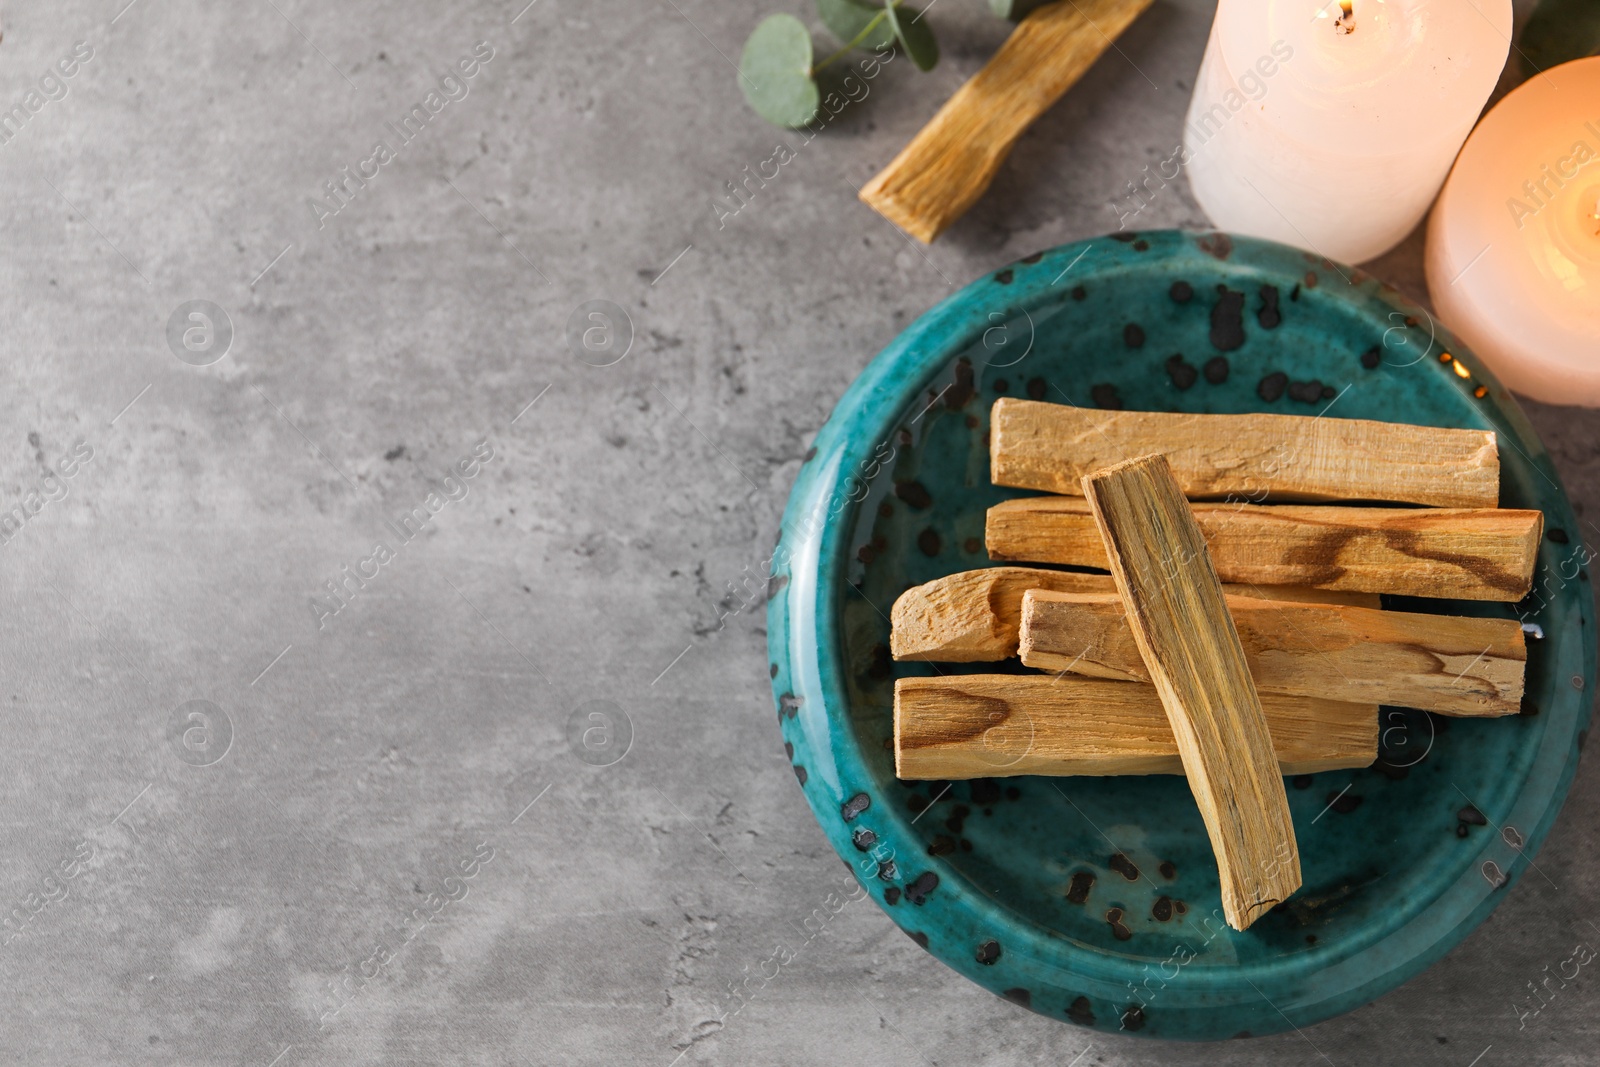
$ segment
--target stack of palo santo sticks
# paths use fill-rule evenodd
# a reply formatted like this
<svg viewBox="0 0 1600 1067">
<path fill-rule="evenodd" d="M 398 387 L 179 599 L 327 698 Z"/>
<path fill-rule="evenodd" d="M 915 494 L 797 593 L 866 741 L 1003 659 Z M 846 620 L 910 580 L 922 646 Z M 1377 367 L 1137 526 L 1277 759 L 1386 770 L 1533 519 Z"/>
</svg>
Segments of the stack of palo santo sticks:
<svg viewBox="0 0 1600 1067">
<path fill-rule="evenodd" d="M 903 677 L 895 687 L 895 767 L 901 779 L 930 780 L 1015 775 L 1186 774 L 1217 858 L 1226 920 L 1240 931 L 1300 887 L 1300 864 L 1282 776 L 1365 766 L 1377 760 L 1380 702 L 1454 716 L 1503 716 L 1519 711 L 1527 653 L 1518 620 L 1382 610 L 1378 594 L 1514 602 L 1529 592 L 1544 520 L 1539 511 L 1500 509 L 1498 444 L 1492 432 L 1280 415 L 1198 415 L 1094 410 L 1006 398 L 996 402 L 991 419 L 991 474 L 995 484 L 1055 494 L 1008 500 L 987 512 L 986 543 L 991 560 L 1071 565 L 1109 574 L 1005 565 L 956 574 L 907 590 L 893 607 L 891 648 L 895 659 L 967 663 L 1019 659 L 1042 673 Z"/>
</svg>

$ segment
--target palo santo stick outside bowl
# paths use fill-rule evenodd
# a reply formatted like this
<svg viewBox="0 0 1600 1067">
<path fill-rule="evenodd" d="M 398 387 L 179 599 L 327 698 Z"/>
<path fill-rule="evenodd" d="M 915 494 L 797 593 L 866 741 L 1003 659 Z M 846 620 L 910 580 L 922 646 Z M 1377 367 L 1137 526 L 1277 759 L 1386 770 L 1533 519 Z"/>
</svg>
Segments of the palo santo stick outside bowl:
<svg viewBox="0 0 1600 1067">
<path fill-rule="evenodd" d="M 875 905 L 939 959 L 976 983 L 1066 1024 L 1146 1037 L 1200 1039 L 1286 1031 L 1368 1003 L 1438 959 L 1479 923 L 1527 870 L 1565 797 L 1594 686 L 1589 552 L 1547 457 L 1511 400 L 1446 333 L 1431 334 L 1426 314 L 1371 278 L 1282 247 L 1212 235 L 1148 232 L 1082 242 L 1005 266 L 918 319 L 863 372 L 803 454 L 772 559 L 751 564 L 767 572 L 769 669 L 778 729 L 768 752 L 786 757 L 770 784 L 775 798 L 795 789 Z M 989 407 L 1001 396 L 1160 411 L 1300 413 L 1495 431 L 1500 448 L 1502 505 L 1545 513 L 1531 595 L 1518 603 L 1385 597 L 1387 609 L 1516 619 L 1541 626 L 1544 639 L 1529 638 L 1525 713 L 1496 719 L 1442 719 L 1396 706 L 1380 709 L 1377 764 L 1286 780 L 1305 886 L 1242 933 L 1225 926 L 1214 861 L 1186 780 L 1170 775 L 1093 778 L 997 777 L 909 784 L 894 777 L 893 708 L 895 679 L 1024 670 L 1020 667 L 894 661 L 888 646 L 893 602 L 909 588 L 985 565 L 984 511 L 1025 493 L 988 482 Z M 1510 825 L 1525 844 L 1514 851 L 1495 828 Z M 1180 940 L 1193 960 L 1164 967 Z M 1195 377 L 1168 362 L 1180 351 Z M 1282 320 L 1260 314 L 1271 298 Z"/>
</svg>

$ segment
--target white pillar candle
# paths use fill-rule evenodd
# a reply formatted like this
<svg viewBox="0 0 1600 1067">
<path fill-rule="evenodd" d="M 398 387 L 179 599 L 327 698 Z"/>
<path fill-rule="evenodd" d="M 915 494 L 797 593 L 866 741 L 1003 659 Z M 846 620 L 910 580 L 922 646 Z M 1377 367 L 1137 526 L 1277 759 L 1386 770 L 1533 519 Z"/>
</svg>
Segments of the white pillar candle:
<svg viewBox="0 0 1600 1067">
<path fill-rule="evenodd" d="M 1368 260 L 1394 247 L 1420 222 L 1503 69 L 1513 26 L 1510 0 L 1220 0 L 1185 126 L 1185 154 L 1193 193 L 1214 224 L 1221 230 L 1275 239 L 1346 263 Z"/>
<path fill-rule="evenodd" d="M 1541 401 L 1600 407 L 1600 57 L 1563 64 L 1529 80 L 1501 101 L 1484 119 L 1463 149 L 1430 220 L 1426 259 L 1428 286 L 1438 314 L 1508 387 Z"/>
</svg>

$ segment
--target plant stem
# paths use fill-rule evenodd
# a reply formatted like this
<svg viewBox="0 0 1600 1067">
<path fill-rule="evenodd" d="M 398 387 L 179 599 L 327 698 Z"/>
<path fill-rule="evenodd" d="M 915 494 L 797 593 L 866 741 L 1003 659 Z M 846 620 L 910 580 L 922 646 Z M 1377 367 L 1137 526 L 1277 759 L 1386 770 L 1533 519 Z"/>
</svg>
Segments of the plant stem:
<svg viewBox="0 0 1600 1067">
<path fill-rule="evenodd" d="M 887 10 L 878 13 L 867 23 L 854 39 L 840 49 L 812 67 L 813 74 L 825 68 L 857 47 L 887 17 Z M 894 6 L 899 6 L 897 0 Z"/>
</svg>

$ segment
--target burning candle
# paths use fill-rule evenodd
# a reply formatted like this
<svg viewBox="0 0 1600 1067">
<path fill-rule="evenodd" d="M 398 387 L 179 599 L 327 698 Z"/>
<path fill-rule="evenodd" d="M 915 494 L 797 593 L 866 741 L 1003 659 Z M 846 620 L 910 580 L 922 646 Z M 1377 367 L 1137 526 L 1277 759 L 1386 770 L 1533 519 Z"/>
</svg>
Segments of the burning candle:
<svg viewBox="0 0 1600 1067">
<path fill-rule="evenodd" d="M 1510 0 L 1220 0 L 1186 122 L 1184 156 L 1195 197 L 1216 226 L 1223 230 L 1273 239 L 1351 263 L 1371 259 L 1398 244 L 1421 220 L 1501 73 L 1509 48 L 1513 17 Z"/>
<path fill-rule="evenodd" d="M 1430 220 L 1426 259 L 1428 286 L 1441 320 L 1457 333 L 1510 388 L 1541 401 L 1600 407 L 1600 59 L 1573 61 L 1534 77 L 1503 99 L 1483 120 L 1462 151 Z"/>
</svg>

